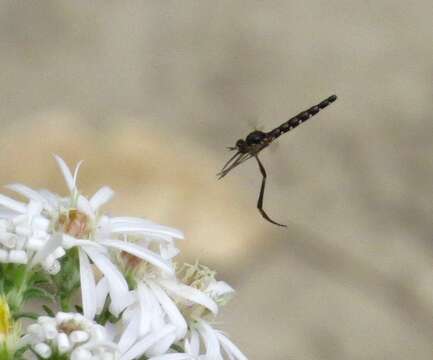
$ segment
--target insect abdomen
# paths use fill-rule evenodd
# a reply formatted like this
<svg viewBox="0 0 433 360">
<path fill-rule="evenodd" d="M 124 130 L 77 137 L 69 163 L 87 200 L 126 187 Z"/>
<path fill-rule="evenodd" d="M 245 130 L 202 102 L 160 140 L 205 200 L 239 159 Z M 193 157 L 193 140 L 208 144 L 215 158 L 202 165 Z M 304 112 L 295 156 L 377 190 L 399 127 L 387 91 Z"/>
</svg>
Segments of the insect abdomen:
<svg viewBox="0 0 433 360">
<path fill-rule="evenodd" d="M 304 111 L 293 117 L 281 125 L 270 132 L 269 135 L 274 139 L 287 132 L 295 128 L 310 118 L 315 115 L 321 110 L 325 108 L 337 99 L 337 95 L 332 95 L 318 104 Z"/>
</svg>

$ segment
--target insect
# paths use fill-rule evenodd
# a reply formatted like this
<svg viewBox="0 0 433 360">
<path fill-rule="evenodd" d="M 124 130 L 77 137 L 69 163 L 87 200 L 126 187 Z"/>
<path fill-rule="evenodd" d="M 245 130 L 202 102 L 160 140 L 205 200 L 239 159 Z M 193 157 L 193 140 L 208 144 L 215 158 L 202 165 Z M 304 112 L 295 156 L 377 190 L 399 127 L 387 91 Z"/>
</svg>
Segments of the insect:
<svg viewBox="0 0 433 360">
<path fill-rule="evenodd" d="M 236 167 L 253 157 L 256 159 L 262 176 L 262 181 L 257 204 L 257 207 L 262 216 L 268 221 L 278 226 L 287 227 L 272 220 L 263 209 L 263 201 L 267 175 L 265 169 L 258 156 L 258 154 L 272 142 L 283 134 L 295 128 L 338 99 L 336 95 L 332 95 L 318 104 L 306 110 L 291 118 L 276 128 L 268 132 L 264 132 L 256 130 L 248 134 L 245 139 L 238 139 L 234 147 L 228 147 L 229 150 L 236 152 L 226 163 L 217 175 L 219 180 L 225 176 Z"/>
</svg>

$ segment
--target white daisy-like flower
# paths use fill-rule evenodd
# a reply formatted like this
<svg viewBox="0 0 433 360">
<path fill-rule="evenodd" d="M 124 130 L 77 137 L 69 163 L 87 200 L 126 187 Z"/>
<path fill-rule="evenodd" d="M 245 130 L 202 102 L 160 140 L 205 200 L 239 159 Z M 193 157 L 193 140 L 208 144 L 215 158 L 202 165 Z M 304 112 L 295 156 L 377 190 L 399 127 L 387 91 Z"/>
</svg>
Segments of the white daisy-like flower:
<svg viewBox="0 0 433 360">
<path fill-rule="evenodd" d="M 177 298 L 177 305 L 188 324 L 188 331 L 183 345 L 185 353 L 169 353 L 166 358 L 162 357 L 156 359 L 163 360 L 176 359 L 176 355 L 179 359 L 208 359 L 221 360 L 225 359 L 246 360 L 245 356 L 222 332 L 213 328 L 210 323 L 214 318 L 216 314 L 208 308 L 197 302 Z M 177 273 L 178 278 L 187 286 L 191 287 L 203 293 L 211 299 L 219 306 L 225 305 L 233 295 L 234 289 L 224 281 L 217 281 L 215 277 L 216 273 L 207 267 L 196 262 L 194 265 L 184 264 L 178 268 Z"/>
<path fill-rule="evenodd" d="M 177 356 L 186 356 L 186 358 L 198 358 L 209 355 L 213 359 L 223 359 L 221 354 L 222 350 L 234 359 L 246 359 L 238 349 L 220 332 L 212 329 L 208 323 L 201 318 L 212 318 L 218 313 L 218 305 L 224 305 L 234 290 L 224 282 L 215 280 L 215 273 L 206 267 L 199 264 L 181 266 L 177 272 L 182 281 L 173 276 L 169 276 L 143 261 L 125 254 L 118 260 L 121 267 L 134 273 L 137 279 L 137 288 L 133 293 L 135 300 L 124 312 L 122 318 L 124 330 L 119 339 L 119 350 L 121 354 L 121 360 L 133 360 L 132 355 L 160 356 L 168 352 L 173 355 L 170 349 L 173 344 L 189 344 L 188 340 L 183 339 L 190 337 L 193 345 L 186 353 L 177 353 Z M 161 331 L 168 325 L 174 325 L 174 330 L 167 333 L 157 341 L 149 343 L 148 338 Z M 205 355 L 200 354 L 199 338 L 203 340 Z"/>
<path fill-rule="evenodd" d="M 118 258 L 118 263 L 124 273 L 129 273 L 135 284 L 135 290 L 131 292 L 134 300 L 125 310 L 121 318 L 123 330 L 119 338 L 119 349 L 122 360 L 130 360 L 139 355 L 153 356 L 165 353 L 173 343 L 182 340 L 187 332 L 187 323 L 179 309 L 174 298 L 181 298 L 185 301 L 198 303 L 212 312 L 217 312 L 218 306 L 209 296 L 194 288 L 181 283 L 174 276 L 165 272 L 151 264 L 130 254 L 121 253 Z M 102 279 L 98 286 L 98 292 L 108 291 Z M 159 334 L 165 331 L 165 335 L 156 340 L 154 334 Z M 171 331 L 166 333 L 167 326 L 171 326 Z M 149 342 L 149 338 L 155 339 L 153 343 Z M 100 302 L 97 310 L 101 310 Z M 105 295 L 99 296 L 102 300 Z"/>
<path fill-rule="evenodd" d="M 8 188 L 28 198 L 30 202 L 28 205 L 4 196 L 0 196 L 0 204 L 9 210 L 23 214 L 27 214 L 33 203 L 38 204 L 38 212 L 41 216 L 40 221 L 44 223 L 49 238 L 45 243 L 42 250 L 33 256 L 33 264 L 50 260 L 58 255 L 58 248 L 68 250 L 74 247 L 79 248 L 80 274 L 83 309 L 84 314 L 88 319 L 93 319 L 96 313 L 96 284 L 92 264 L 97 267 L 104 276 L 108 285 L 110 300 L 110 311 L 117 316 L 132 300 L 129 292 L 128 285 L 123 275 L 112 262 L 112 253 L 124 252 L 142 259 L 169 274 L 174 274 L 174 268 L 168 255 L 174 251 L 173 238 L 184 238 L 180 231 L 155 224 L 145 219 L 125 217 L 110 217 L 100 213 L 100 208 L 111 199 L 114 193 L 109 187 L 104 186 L 89 199 L 82 195 L 75 186 L 81 162 L 77 165 L 73 174 L 61 158 L 54 156 L 61 170 L 70 193 L 68 197 L 61 197 L 46 190 L 35 191 L 22 184 L 10 184 Z M 153 242 L 160 244 L 158 252 L 152 251 L 148 245 Z M 138 239 L 140 243 L 127 241 L 130 236 Z"/>
<path fill-rule="evenodd" d="M 43 207 L 43 203 L 36 200 L 32 200 L 27 204 L 12 199 L 0 194 L 0 203 L 3 208 L 0 214 L 0 263 L 10 263 L 25 264 L 30 263 L 34 265 L 40 263 L 45 270 L 52 274 L 57 273 L 60 269 L 60 264 L 58 259 L 66 253 L 61 247 L 57 246 L 50 247 L 49 220 L 42 213 Z"/>
<path fill-rule="evenodd" d="M 29 345 L 31 348 L 40 358 L 47 359 L 55 355 L 68 355 L 71 360 L 111 360 L 118 359 L 118 353 L 116 344 L 110 341 L 108 333 L 104 327 L 94 322 L 87 319 L 82 315 L 77 313 L 68 313 L 58 312 L 55 317 L 42 316 L 38 318 L 37 322 L 28 326 L 26 334 L 21 341 L 23 345 Z"/>
<path fill-rule="evenodd" d="M 149 360 L 221 360 L 225 359 L 234 360 L 247 360 L 247 357 L 221 332 L 212 328 L 211 326 L 204 322 L 199 322 L 189 333 L 183 344 L 184 352 L 169 351 L 165 354 L 150 357 Z"/>
</svg>

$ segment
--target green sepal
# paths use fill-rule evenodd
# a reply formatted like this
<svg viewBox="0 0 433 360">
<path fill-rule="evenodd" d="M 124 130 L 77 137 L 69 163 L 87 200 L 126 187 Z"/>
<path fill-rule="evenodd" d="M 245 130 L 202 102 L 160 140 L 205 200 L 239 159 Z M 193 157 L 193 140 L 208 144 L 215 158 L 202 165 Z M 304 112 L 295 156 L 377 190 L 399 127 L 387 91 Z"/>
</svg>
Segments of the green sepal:
<svg viewBox="0 0 433 360">
<path fill-rule="evenodd" d="M 48 316 L 53 317 L 55 317 L 55 314 L 51 308 L 46 305 L 42 305 L 42 307 Z"/>
<path fill-rule="evenodd" d="M 55 298 L 53 295 L 46 290 L 42 288 L 38 287 L 33 287 L 29 288 L 24 292 L 23 297 L 24 301 L 35 299 L 48 300 L 46 301 L 54 302 Z"/>
<path fill-rule="evenodd" d="M 13 318 L 15 321 L 21 318 L 27 318 L 35 320 L 40 316 L 39 314 L 32 312 L 20 312 L 13 314 Z"/>
</svg>

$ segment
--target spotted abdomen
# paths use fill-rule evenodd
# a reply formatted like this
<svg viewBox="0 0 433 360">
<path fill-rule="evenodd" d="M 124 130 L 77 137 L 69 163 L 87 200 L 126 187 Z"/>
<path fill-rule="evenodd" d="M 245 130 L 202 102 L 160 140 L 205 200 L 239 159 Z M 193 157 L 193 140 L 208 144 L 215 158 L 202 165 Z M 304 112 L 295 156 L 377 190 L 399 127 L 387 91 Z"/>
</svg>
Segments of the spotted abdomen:
<svg viewBox="0 0 433 360">
<path fill-rule="evenodd" d="M 268 133 L 272 139 L 274 139 L 287 132 L 295 128 L 310 118 L 329 105 L 337 99 L 337 95 L 332 95 L 318 104 L 298 114 L 279 126 Z"/>
</svg>

